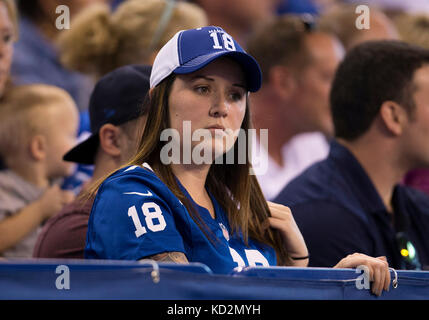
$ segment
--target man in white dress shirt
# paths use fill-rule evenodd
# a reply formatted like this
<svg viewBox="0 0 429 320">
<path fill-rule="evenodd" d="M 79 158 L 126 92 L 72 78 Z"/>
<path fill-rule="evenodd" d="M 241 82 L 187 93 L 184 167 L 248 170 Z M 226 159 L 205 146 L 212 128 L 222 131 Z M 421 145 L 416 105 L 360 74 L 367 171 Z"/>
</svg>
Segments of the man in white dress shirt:
<svg viewBox="0 0 429 320">
<path fill-rule="evenodd" d="M 268 129 L 268 146 L 259 135 L 253 145 L 252 151 L 254 171 L 265 195 L 268 200 L 272 200 L 288 182 L 314 163 L 325 158 L 328 153 L 328 138 L 333 135 L 333 126 L 329 104 L 329 92 L 335 71 L 344 54 L 343 47 L 335 36 L 318 30 L 314 23 L 295 16 L 282 16 L 264 25 L 251 36 L 248 42 L 248 51 L 260 64 L 263 75 L 263 86 L 259 91 L 250 96 L 253 123 L 258 134 L 261 129 Z"/>
</svg>

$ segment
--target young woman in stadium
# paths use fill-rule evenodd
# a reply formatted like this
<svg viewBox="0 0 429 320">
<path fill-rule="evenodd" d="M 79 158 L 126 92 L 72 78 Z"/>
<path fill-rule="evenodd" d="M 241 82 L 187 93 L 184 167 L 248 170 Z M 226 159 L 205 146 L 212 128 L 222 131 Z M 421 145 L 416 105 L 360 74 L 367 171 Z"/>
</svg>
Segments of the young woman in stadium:
<svg viewBox="0 0 429 320">
<path fill-rule="evenodd" d="M 261 85 L 261 73 L 257 62 L 241 48 L 239 44 L 221 28 L 212 26 L 178 32 L 160 51 L 154 61 L 151 77 L 150 106 L 147 122 L 137 152 L 127 165 L 112 174 L 92 188 L 92 194 L 97 193 L 89 221 L 85 258 L 172 261 L 179 263 L 198 262 L 204 263 L 216 273 L 229 273 L 237 266 L 307 266 L 309 255 L 303 238 L 288 207 L 265 201 L 255 176 L 251 174 L 251 164 L 248 159 L 248 145 L 243 137 L 251 126 L 249 108 L 249 92 L 257 91 Z M 373 292 L 379 294 L 390 285 L 390 274 L 385 260 L 357 254 L 344 258 L 336 267 L 352 267 L 365 264 L 374 280 Z"/>
</svg>

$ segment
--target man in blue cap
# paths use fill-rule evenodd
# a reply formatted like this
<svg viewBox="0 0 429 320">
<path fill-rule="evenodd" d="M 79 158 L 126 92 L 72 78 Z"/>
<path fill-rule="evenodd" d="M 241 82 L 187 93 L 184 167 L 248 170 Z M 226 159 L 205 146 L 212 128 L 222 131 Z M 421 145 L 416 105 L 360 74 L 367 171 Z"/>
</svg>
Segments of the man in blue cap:
<svg viewBox="0 0 429 320">
<path fill-rule="evenodd" d="M 92 135 L 76 146 L 64 155 L 64 160 L 85 164 L 94 164 L 94 171 L 92 179 L 94 181 L 122 166 L 135 152 L 139 135 L 143 130 L 146 118 L 147 106 L 145 99 L 149 89 L 149 79 L 151 70 L 150 66 L 128 65 L 117 69 L 107 74 L 99 80 L 94 89 L 91 96 L 89 108 Z M 79 198 L 67 206 L 57 215 L 47 222 L 38 238 L 34 251 L 32 256 L 47 258 L 83 258 L 88 219 L 92 205 L 92 200 L 82 203 Z"/>
</svg>

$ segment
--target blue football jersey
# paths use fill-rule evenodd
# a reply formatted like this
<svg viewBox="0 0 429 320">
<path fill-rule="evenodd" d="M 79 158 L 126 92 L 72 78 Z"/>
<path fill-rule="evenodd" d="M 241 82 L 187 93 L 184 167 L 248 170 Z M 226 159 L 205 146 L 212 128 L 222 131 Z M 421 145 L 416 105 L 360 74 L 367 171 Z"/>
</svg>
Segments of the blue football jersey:
<svg viewBox="0 0 429 320">
<path fill-rule="evenodd" d="M 205 264 L 215 273 L 228 273 L 238 266 L 271 266 L 276 265 L 276 257 L 275 250 L 271 247 L 249 239 L 247 247 L 239 234 L 230 235 L 228 220 L 226 214 L 213 196 L 211 196 L 216 215 L 214 220 L 207 209 L 196 204 L 183 186 L 180 186 L 185 195 L 190 199 L 197 209 L 199 214 L 214 236 L 214 240 L 210 241 L 200 228 L 193 220 L 186 208 L 170 190 L 151 170 L 138 166 L 131 166 L 119 170 L 104 181 L 100 187 L 93 205 L 88 224 L 87 240 L 85 250 L 85 257 L 89 259 L 112 259 L 139 260 L 149 256 L 165 252 L 184 252 L 189 262 L 199 262 Z"/>
</svg>

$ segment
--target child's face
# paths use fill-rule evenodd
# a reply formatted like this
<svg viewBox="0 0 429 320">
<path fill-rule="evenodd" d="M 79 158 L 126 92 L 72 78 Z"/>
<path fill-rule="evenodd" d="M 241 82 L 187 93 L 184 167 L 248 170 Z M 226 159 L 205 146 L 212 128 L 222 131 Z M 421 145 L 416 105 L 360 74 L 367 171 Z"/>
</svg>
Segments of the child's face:
<svg viewBox="0 0 429 320">
<path fill-rule="evenodd" d="M 64 154 L 76 145 L 77 140 L 76 140 L 78 125 L 78 113 L 77 108 L 72 101 L 64 99 L 62 104 L 57 103 L 48 109 L 50 127 L 46 129 L 47 151 L 47 173 L 49 179 L 53 179 L 68 176 L 72 174 L 76 164 L 62 160 Z"/>
</svg>

